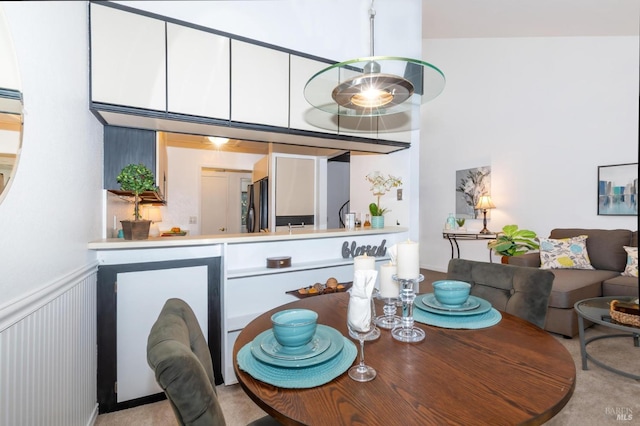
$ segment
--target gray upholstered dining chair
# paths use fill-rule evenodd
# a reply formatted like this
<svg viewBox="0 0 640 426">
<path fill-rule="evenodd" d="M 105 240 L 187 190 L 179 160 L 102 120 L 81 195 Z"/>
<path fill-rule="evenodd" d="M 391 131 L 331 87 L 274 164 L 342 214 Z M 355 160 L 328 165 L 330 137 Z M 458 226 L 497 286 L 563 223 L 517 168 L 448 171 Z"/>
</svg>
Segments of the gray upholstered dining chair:
<svg viewBox="0 0 640 426">
<path fill-rule="evenodd" d="M 147 344 L 147 362 L 154 371 L 156 380 L 167 396 L 179 425 L 208 426 L 225 425 L 224 413 L 218 401 L 211 357 L 208 346 L 196 317 L 189 305 L 181 299 L 174 298 L 167 300 L 149 334 Z M 251 425 L 279 425 L 277 421 L 268 415 L 251 423 Z"/>
<path fill-rule="evenodd" d="M 480 262 L 454 258 L 448 263 L 447 279 L 464 281 L 471 284 L 471 294 L 486 300 L 490 302 L 494 308 L 514 315 L 524 319 L 540 327 L 544 328 L 554 276 L 552 272 L 535 268 L 493 263 Z"/>
</svg>

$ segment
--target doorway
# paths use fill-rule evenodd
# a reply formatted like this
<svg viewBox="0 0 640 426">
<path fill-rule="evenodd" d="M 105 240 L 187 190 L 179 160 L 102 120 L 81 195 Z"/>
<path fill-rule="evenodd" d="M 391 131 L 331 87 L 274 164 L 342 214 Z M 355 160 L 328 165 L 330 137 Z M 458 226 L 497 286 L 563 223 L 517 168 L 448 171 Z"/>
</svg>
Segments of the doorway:
<svg viewBox="0 0 640 426">
<path fill-rule="evenodd" d="M 234 170 L 209 168 L 203 167 L 201 171 L 201 192 L 200 196 L 201 214 L 201 235 L 209 235 L 232 234 L 243 232 L 243 182 L 251 179 L 251 172 L 246 170 Z"/>
</svg>

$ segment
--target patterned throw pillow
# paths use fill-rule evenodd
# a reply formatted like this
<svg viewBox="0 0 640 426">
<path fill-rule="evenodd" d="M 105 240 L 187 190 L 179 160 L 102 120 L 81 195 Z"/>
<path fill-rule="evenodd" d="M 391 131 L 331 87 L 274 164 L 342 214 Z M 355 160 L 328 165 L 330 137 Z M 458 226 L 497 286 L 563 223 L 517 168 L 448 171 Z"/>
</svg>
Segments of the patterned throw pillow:
<svg viewBox="0 0 640 426">
<path fill-rule="evenodd" d="M 541 269 L 594 269 L 590 262 L 586 246 L 586 240 L 588 236 L 583 235 L 576 237 L 559 239 L 539 238 L 540 244 Z"/>
<path fill-rule="evenodd" d="M 639 277 L 638 262 L 638 247 L 623 246 L 627 254 L 627 260 L 625 270 L 621 275 L 635 277 Z"/>
</svg>

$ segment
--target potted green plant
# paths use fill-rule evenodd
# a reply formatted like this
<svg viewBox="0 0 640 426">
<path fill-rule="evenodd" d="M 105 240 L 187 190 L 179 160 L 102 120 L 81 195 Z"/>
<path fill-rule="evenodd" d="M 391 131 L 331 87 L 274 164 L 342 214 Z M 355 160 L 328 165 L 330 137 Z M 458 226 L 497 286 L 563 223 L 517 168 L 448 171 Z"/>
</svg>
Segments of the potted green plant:
<svg viewBox="0 0 640 426">
<path fill-rule="evenodd" d="M 495 253 L 502 255 L 502 263 L 508 263 L 508 257 L 521 255 L 526 253 L 531 250 L 535 250 L 539 249 L 539 244 L 535 239 L 537 235 L 534 231 L 523 229 L 518 229 L 518 225 L 507 225 L 502 228 L 502 232 L 498 232 L 496 239 L 487 243 L 488 248 L 494 250 Z"/>
<path fill-rule="evenodd" d="M 132 191 L 134 198 L 134 220 L 125 220 L 121 221 L 123 228 L 124 239 L 129 240 L 143 240 L 148 238 L 151 220 L 142 220 L 140 212 L 140 194 L 146 191 L 154 191 L 158 189 L 155 183 L 154 173 L 143 164 L 129 164 L 123 168 L 117 177 L 117 182 L 121 184 L 121 189 L 125 191 Z"/>
<path fill-rule="evenodd" d="M 379 172 L 376 171 L 367 175 L 365 178 L 371 185 L 372 194 L 377 197 L 377 203 L 369 203 L 369 210 L 371 214 L 371 228 L 384 228 L 384 214 L 390 210 L 386 208 L 382 208 L 380 205 L 380 197 L 382 196 L 393 188 L 401 186 L 402 182 L 401 178 L 390 175 L 386 178 Z"/>
</svg>

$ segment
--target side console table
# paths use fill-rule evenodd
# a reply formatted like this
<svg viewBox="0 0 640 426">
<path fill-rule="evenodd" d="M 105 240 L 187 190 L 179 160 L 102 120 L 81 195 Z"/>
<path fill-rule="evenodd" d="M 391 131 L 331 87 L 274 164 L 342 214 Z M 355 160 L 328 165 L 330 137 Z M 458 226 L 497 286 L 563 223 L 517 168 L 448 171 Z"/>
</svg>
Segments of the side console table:
<svg viewBox="0 0 640 426">
<path fill-rule="evenodd" d="M 455 257 L 460 258 L 460 249 L 458 244 L 458 240 L 492 240 L 497 238 L 497 234 L 482 234 L 478 232 L 446 231 L 443 231 L 443 238 L 448 240 L 451 246 L 451 258 Z M 492 254 L 490 249 L 489 252 L 490 262 L 492 262 Z"/>
<path fill-rule="evenodd" d="M 636 380 L 640 380 L 640 375 L 638 375 L 623 371 L 610 366 L 595 358 L 587 352 L 587 344 L 598 339 L 618 337 L 632 337 L 634 346 L 640 348 L 640 328 L 619 323 L 612 319 L 609 314 L 609 305 L 612 300 L 618 300 L 622 302 L 631 302 L 636 297 L 614 296 L 612 297 L 600 297 L 587 299 L 576 302 L 574 307 L 578 316 L 579 335 L 581 352 L 582 366 L 582 370 L 588 370 L 587 359 L 591 360 L 595 364 L 605 369 L 613 372 Z M 620 334 L 609 334 L 585 339 L 585 332 L 584 319 L 617 330 L 624 332 Z"/>
</svg>

